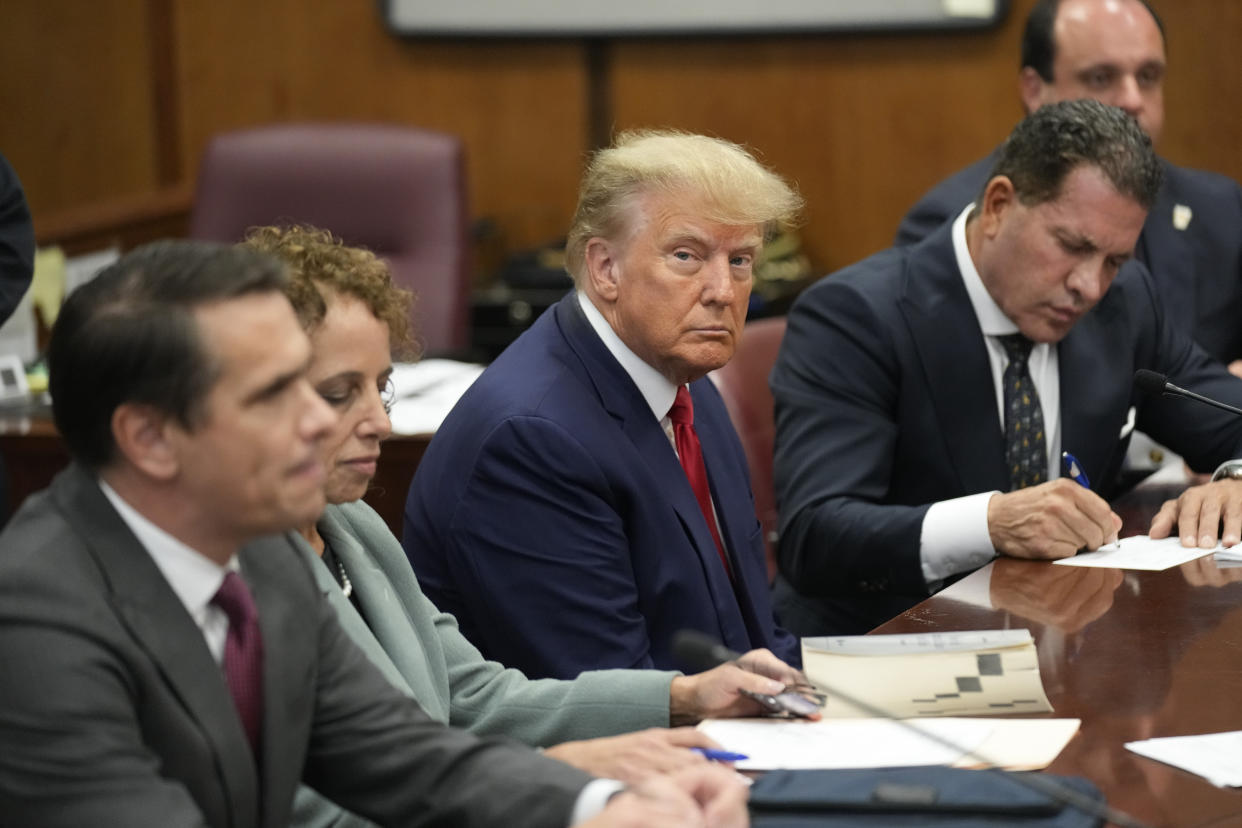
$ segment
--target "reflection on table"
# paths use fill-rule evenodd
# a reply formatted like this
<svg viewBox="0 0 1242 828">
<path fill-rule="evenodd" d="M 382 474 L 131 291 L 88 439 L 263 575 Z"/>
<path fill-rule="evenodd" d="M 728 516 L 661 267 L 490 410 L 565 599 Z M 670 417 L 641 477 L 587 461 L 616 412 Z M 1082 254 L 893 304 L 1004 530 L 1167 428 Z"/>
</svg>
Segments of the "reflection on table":
<svg viewBox="0 0 1242 828">
<path fill-rule="evenodd" d="M 1242 730 L 1242 568 L 1219 565 L 1209 556 L 1160 573 L 1055 566 L 1046 562 L 999 559 L 877 629 L 880 633 L 1028 627 L 1036 640 L 1044 685 L 1057 717 L 1081 717 L 1083 728 L 1049 770 L 1088 777 L 1103 790 L 1111 804 L 1157 826 L 1242 825 L 1242 791 L 1218 789 L 1198 777 L 1128 752 L 1123 743 L 1151 737 Z M 1165 499 L 1176 496 L 1183 484 L 1153 484 L 1140 486 L 1114 504 L 1125 523 L 1121 536 L 1145 533 L 1149 520 Z"/>
</svg>

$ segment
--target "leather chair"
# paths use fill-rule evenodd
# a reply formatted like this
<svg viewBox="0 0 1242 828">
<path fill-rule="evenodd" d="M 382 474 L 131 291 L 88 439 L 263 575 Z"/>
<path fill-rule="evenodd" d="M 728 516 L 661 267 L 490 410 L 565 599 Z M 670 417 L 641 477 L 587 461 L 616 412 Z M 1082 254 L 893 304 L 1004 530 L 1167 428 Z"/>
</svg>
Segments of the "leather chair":
<svg viewBox="0 0 1242 828">
<path fill-rule="evenodd" d="M 469 244 L 463 145 L 458 137 L 423 129 L 390 125 L 326 124 L 275 125 L 221 134 L 211 139 L 202 161 L 190 225 L 191 238 L 225 242 L 239 241 L 251 226 L 302 223 L 331 231 L 349 244 L 368 248 L 388 261 L 397 283 L 417 293 L 411 322 L 428 353 L 461 353 L 469 346 L 468 321 L 470 290 Z"/>
<path fill-rule="evenodd" d="M 723 367 L 712 373 L 712 377 L 722 395 L 733 425 L 739 436 L 747 459 L 757 515 L 763 529 L 769 578 L 774 577 L 776 570 L 775 553 L 779 530 L 779 522 L 773 484 L 774 420 L 774 401 L 768 385 L 768 377 L 776 359 L 786 326 L 786 317 L 772 317 L 749 322 L 746 326 L 739 346 L 731 360 Z"/>
</svg>

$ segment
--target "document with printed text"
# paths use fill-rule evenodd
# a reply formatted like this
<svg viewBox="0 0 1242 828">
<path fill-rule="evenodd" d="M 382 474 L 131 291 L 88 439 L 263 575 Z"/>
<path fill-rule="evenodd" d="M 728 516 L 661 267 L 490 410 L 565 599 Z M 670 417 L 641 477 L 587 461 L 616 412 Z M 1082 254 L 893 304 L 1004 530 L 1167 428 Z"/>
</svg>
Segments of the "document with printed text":
<svg viewBox="0 0 1242 828">
<path fill-rule="evenodd" d="M 896 718 L 940 716 L 988 716 L 1052 712 L 1040 678 L 1036 648 L 1028 629 L 966 632 L 818 637 L 802 639 L 804 674 L 828 698 L 821 713 L 826 718 L 884 715 Z M 854 705 L 853 700 L 864 702 L 872 710 Z"/>
</svg>

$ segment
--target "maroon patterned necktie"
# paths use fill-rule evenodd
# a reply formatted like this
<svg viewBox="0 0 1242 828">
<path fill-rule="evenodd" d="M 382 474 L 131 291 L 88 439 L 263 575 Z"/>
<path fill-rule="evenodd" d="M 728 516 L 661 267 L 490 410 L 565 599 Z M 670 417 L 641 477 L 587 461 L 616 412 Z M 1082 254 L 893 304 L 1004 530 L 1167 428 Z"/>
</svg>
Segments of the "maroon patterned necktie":
<svg viewBox="0 0 1242 828">
<path fill-rule="evenodd" d="M 673 427 L 675 443 L 681 464 L 689 481 L 716 546 L 722 564 L 729 577 L 733 577 L 719 532 L 712 506 L 707 475 L 702 455 L 701 444 L 693 425 L 693 403 L 687 387 L 683 384 L 678 389 L 673 405 L 668 414 Z"/>
<path fill-rule="evenodd" d="M 257 757 L 260 739 L 263 699 L 262 674 L 262 644 L 257 611 L 248 587 L 237 572 L 229 571 L 221 586 L 210 602 L 226 613 L 229 623 L 223 658 L 223 671 L 244 729 L 253 751 Z"/>
</svg>

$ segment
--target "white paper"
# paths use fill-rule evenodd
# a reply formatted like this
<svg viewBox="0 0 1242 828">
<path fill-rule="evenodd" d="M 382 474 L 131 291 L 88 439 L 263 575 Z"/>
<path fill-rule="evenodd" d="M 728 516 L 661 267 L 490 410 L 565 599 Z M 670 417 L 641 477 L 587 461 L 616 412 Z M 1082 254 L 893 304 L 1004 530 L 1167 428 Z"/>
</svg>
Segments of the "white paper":
<svg viewBox="0 0 1242 828">
<path fill-rule="evenodd" d="M 1098 550 L 1054 561 L 1058 565 L 1159 571 L 1178 566 L 1207 555 L 1223 548 L 1218 546 L 1214 549 L 1184 548 L 1177 536 L 1155 540 L 1146 535 L 1138 535 L 1122 539 L 1116 544 L 1105 545 Z"/>
<path fill-rule="evenodd" d="M 463 394 L 485 369 L 482 365 L 442 359 L 428 359 L 417 363 L 395 365 L 392 377 L 396 400 L 390 413 L 394 434 L 433 434 Z"/>
<path fill-rule="evenodd" d="M 879 719 L 823 720 L 815 723 L 801 720 L 753 719 L 706 720 L 698 728 L 728 750 L 749 756 L 735 765 L 742 770 L 817 769 L 927 765 L 950 765 L 973 768 L 995 765 L 1017 770 L 1035 770 L 1049 765 L 1079 729 L 1078 719 L 954 718 L 912 718 L 899 721 Z M 919 734 L 930 733 L 954 746 L 950 747 Z"/>
<path fill-rule="evenodd" d="M 1127 743 L 1126 747 L 1133 752 L 1201 776 L 1218 787 L 1242 787 L 1242 731 L 1190 736 L 1156 738 Z"/>
<path fill-rule="evenodd" d="M 818 722 L 768 719 L 748 720 L 707 720 L 698 728 L 729 751 L 744 754 L 750 758 L 734 763 L 739 770 L 826 769 L 953 764 L 982 745 L 992 730 L 992 723 L 985 719 L 939 718 L 914 721 L 915 726 L 952 742 L 957 748 L 948 748 L 895 721 L 880 719 L 823 720 Z"/>
</svg>

